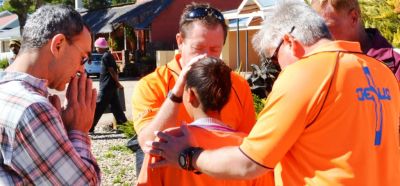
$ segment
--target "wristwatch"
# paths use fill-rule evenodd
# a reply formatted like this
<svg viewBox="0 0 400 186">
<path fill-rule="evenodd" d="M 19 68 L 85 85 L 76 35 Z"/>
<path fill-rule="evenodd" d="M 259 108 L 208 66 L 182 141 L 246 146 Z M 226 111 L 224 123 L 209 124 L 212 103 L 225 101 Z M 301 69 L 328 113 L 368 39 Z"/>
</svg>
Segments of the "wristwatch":
<svg viewBox="0 0 400 186">
<path fill-rule="evenodd" d="M 181 168 L 188 171 L 192 171 L 196 174 L 201 174 L 201 172 L 195 169 L 192 161 L 194 156 L 196 155 L 196 156 L 200 154 L 204 149 L 200 147 L 190 147 L 185 149 L 179 154 L 178 161 Z"/>
<path fill-rule="evenodd" d="M 167 95 L 167 99 L 168 98 L 172 101 L 176 103 L 182 103 L 182 97 L 179 97 L 175 95 L 172 91 L 169 91 Z"/>
</svg>

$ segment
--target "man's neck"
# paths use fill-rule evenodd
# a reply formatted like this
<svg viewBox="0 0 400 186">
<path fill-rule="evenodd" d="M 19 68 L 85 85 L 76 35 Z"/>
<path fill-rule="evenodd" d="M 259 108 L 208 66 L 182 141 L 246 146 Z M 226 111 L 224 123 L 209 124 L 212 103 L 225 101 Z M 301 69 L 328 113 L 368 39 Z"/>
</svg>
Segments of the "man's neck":
<svg viewBox="0 0 400 186">
<path fill-rule="evenodd" d="M 46 64 L 49 60 L 50 56 L 47 56 L 41 55 L 39 50 L 33 50 L 21 53 L 20 53 L 13 63 L 6 69 L 6 71 L 11 72 L 20 72 L 29 74 L 40 79 L 47 79 L 48 73 L 47 75 L 48 69 L 48 64 Z M 43 59 L 46 58 L 48 59 Z"/>
<path fill-rule="evenodd" d="M 368 51 L 371 47 L 372 42 L 371 42 L 367 32 L 366 32 L 364 28 L 360 30 L 359 36 L 359 40 L 358 40 L 361 46 L 361 48 L 363 52 L 363 53 L 367 53 Z"/>
<path fill-rule="evenodd" d="M 304 48 L 305 52 L 304 54 L 306 55 L 311 52 L 315 49 L 327 43 L 332 42 L 332 40 L 328 39 L 320 39 L 320 40 L 313 44 L 314 45 L 309 46 L 305 46 Z"/>
<path fill-rule="evenodd" d="M 215 111 L 211 111 L 205 112 L 200 109 L 196 109 L 193 113 L 193 119 L 196 120 L 203 118 L 212 118 L 216 119 L 221 120 L 221 117 L 219 112 Z"/>
</svg>

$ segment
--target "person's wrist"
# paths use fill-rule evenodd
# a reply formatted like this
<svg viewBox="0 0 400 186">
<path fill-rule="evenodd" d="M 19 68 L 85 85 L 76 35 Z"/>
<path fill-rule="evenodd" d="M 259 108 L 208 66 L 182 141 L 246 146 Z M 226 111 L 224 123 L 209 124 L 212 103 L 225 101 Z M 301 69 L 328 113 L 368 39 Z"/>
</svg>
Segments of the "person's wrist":
<svg viewBox="0 0 400 186">
<path fill-rule="evenodd" d="M 196 174 L 201 174 L 201 172 L 199 168 L 198 166 L 197 168 L 197 160 L 200 155 L 204 150 L 205 149 L 199 148 L 199 150 L 198 150 L 193 154 L 191 165 Z"/>
<path fill-rule="evenodd" d="M 170 92 L 168 92 L 167 98 L 171 100 L 172 102 L 177 103 L 182 103 L 183 98 L 175 95 L 171 90 Z"/>
<path fill-rule="evenodd" d="M 169 92 L 172 92 L 175 96 L 180 97 L 184 96 L 183 95 L 183 89 L 179 88 L 176 87 L 176 86 Z"/>
<path fill-rule="evenodd" d="M 197 168 L 197 166 L 195 166 L 198 156 L 200 155 L 203 150 L 201 147 L 189 147 L 185 149 L 179 154 L 179 157 L 178 162 L 181 168 L 185 170 L 194 172 L 196 174 L 201 174 L 201 173 Z"/>
</svg>

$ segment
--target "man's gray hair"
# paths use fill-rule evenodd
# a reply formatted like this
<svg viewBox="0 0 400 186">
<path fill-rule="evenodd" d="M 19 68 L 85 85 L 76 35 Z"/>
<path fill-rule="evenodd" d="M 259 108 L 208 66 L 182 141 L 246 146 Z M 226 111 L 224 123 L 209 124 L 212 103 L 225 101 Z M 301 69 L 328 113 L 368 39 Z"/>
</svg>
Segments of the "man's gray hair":
<svg viewBox="0 0 400 186">
<path fill-rule="evenodd" d="M 284 35 L 290 32 L 291 28 L 294 26 L 295 30 L 290 34 L 304 45 L 307 46 L 314 44 L 322 38 L 333 39 L 324 21 L 311 7 L 301 0 L 281 0 L 270 13 L 268 13 L 261 29 L 253 38 L 252 43 L 254 48 L 260 56 L 271 57 L 273 52 L 277 47 Z"/>
<path fill-rule="evenodd" d="M 69 6 L 63 5 L 45 5 L 36 10 L 34 13 L 29 16 L 24 27 L 24 30 L 22 34 L 22 42 L 21 51 L 32 48 L 41 48 L 51 39 L 57 34 L 64 34 L 66 38 L 67 42 L 71 43 L 73 37 L 79 35 L 82 31 L 85 25 L 79 13 Z"/>
</svg>

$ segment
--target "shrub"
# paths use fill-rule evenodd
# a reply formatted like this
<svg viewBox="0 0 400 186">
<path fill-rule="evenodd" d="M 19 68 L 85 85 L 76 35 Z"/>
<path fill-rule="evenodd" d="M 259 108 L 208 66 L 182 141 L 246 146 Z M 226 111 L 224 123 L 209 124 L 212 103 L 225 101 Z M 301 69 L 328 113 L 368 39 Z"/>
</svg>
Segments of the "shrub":
<svg viewBox="0 0 400 186">
<path fill-rule="evenodd" d="M 133 126 L 133 121 L 128 121 L 122 125 L 118 125 L 117 124 L 118 130 L 122 131 L 125 136 L 129 138 L 130 138 L 136 135 L 136 133 Z"/>
<path fill-rule="evenodd" d="M 258 115 L 264 107 L 266 100 L 266 98 L 264 99 L 261 98 L 255 94 L 251 94 L 253 95 L 253 101 L 255 108 L 256 113 L 257 117 Z"/>
<path fill-rule="evenodd" d="M 4 58 L 5 59 L 0 59 L 0 68 L 2 69 L 6 69 L 4 68 L 8 67 L 9 63 L 8 65 L 8 59 Z"/>
</svg>

